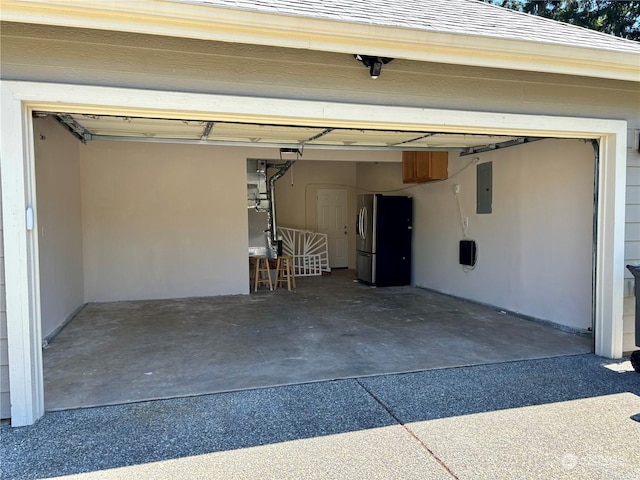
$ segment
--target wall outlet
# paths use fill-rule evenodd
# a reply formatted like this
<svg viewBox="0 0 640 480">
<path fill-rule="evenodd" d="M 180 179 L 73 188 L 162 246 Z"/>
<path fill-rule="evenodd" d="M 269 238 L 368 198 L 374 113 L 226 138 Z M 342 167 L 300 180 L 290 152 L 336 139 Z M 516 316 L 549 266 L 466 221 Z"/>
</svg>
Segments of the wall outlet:
<svg viewBox="0 0 640 480">
<path fill-rule="evenodd" d="M 468 227 L 469 225 L 469 217 L 464 217 L 463 219 L 463 223 L 465 227 Z"/>
<path fill-rule="evenodd" d="M 454 193 L 455 195 L 459 195 L 460 193 L 460 186 L 459 184 L 455 184 L 454 187 Z"/>
</svg>

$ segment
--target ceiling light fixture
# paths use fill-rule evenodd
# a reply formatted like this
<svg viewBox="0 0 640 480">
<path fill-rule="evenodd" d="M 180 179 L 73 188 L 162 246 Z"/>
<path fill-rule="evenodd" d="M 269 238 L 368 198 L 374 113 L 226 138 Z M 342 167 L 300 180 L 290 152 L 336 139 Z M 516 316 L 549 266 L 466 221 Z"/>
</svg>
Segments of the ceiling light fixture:
<svg viewBox="0 0 640 480">
<path fill-rule="evenodd" d="M 354 58 L 364 64 L 369 69 L 370 75 L 372 79 L 377 79 L 381 73 L 382 65 L 391 62 L 394 58 L 384 57 L 371 56 L 355 54 Z"/>
</svg>

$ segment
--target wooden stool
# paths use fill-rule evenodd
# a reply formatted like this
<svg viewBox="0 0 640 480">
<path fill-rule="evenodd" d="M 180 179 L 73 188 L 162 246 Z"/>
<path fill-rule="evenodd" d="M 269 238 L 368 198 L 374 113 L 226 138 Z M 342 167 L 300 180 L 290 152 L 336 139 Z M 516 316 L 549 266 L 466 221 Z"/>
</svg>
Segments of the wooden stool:
<svg viewBox="0 0 640 480">
<path fill-rule="evenodd" d="M 276 270 L 276 277 L 275 282 L 274 289 L 276 289 L 280 286 L 284 286 L 285 282 L 290 292 L 292 288 L 292 285 L 295 290 L 296 284 L 295 277 L 293 273 L 293 256 L 283 255 L 278 257 L 277 261 Z"/>
<path fill-rule="evenodd" d="M 249 283 L 250 289 L 253 288 L 255 280 L 255 273 L 257 261 L 255 256 L 249 256 Z"/>
<path fill-rule="evenodd" d="M 265 256 L 255 256 L 254 259 L 255 259 L 254 282 L 254 291 L 257 291 L 260 285 L 268 285 L 269 290 L 273 290 L 270 274 L 268 258 Z"/>
</svg>

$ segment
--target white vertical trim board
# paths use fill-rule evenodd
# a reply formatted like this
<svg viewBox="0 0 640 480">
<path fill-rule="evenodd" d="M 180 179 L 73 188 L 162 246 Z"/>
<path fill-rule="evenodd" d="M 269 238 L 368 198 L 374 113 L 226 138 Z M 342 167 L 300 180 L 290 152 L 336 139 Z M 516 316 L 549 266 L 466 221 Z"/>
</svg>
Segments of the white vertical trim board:
<svg viewBox="0 0 640 480">
<path fill-rule="evenodd" d="M 626 166 L 626 127 L 619 126 L 616 132 L 600 138 L 599 194 L 598 211 L 596 276 L 595 295 L 595 350 L 597 354 L 614 358 L 622 357 L 623 350 L 623 312 L 625 265 L 624 244 L 625 228 Z"/>
<path fill-rule="evenodd" d="M 2 81 L 2 201 L 6 258 L 7 307 L 11 378 L 12 424 L 17 425 L 31 424 L 43 413 L 42 362 L 40 347 L 37 239 L 25 229 L 25 209 L 35 198 L 30 111 L 34 109 L 162 118 L 192 118 L 278 124 L 358 128 L 398 129 L 463 133 L 480 133 L 567 138 L 601 139 L 598 218 L 597 274 L 595 292 L 596 354 L 617 359 L 622 355 L 623 310 L 626 121 L 402 107 L 347 104 L 316 101 L 293 100 L 139 90 L 118 88 Z"/>
<path fill-rule="evenodd" d="M 39 289 L 36 224 L 31 232 L 26 229 L 26 207 L 35 208 L 35 167 L 33 155 L 31 119 L 25 105 L 3 84 L 1 88 L 1 122 L 0 167 L 2 171 L 2 202 L 5 263 L 7 331 L 12 426 L 30 425 L 44 414 Z"/>
</svg>

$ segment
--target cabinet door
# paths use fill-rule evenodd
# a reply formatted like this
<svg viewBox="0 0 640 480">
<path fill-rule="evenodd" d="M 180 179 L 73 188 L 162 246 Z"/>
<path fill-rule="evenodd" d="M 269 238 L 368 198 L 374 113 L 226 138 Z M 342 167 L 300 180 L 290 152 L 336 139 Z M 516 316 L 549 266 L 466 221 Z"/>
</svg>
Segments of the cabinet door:
<svg viewBox="0 0 640 480">
<path fill-rule="evenodd" d="M 403 151 L 403 183 L 419 183 L 428 181 L 439 180 L 448 178 L 448 152 L 444 151 Z"/>
<path fill-rule="evenodd" d="M 403 151 L 402 162 L 403 160 L 403 183 L 416 183 L 416 154 L 419 152 L 409 151 Z"/>
<path fill-rule="evenodd" d="M 417 156 L 415 170 L 415 180 L 418 182 L 423 182 L 427 181 L 432 180 L 432 169 L 431 152 L 414 152 L 418 154 Z"/>
<path fill-rule="evenodd" d="M 448 152 L 444 151 L 432 151 L 430 152 L 424 152 L 429 154 L 429 167 L 430 171 L 429 174 L 430 180 L 440 180 L 448 178 Z"/>
</svg>

